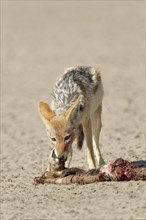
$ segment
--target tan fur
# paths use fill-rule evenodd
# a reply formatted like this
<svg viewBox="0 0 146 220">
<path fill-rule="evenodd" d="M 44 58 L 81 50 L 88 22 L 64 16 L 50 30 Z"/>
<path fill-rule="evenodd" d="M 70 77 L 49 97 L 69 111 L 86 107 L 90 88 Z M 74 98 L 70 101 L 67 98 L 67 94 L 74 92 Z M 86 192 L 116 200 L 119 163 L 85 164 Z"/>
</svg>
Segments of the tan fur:
<svg viewBox="0 0 146 220">
<path fill-rule="evenodd" d="M 58 119 L 57 115 L 54 119 L 54 120 L 51 121 L 51 123 L 55 131 L 56 142 L 56 146 L 55 146 L 57 154 L 59 155 L 63 153 L 65 150 L 66 144 L 65 146 L 64 138 L 68 133 L 66 131 L 66 119 L 67 118 L 63 117 L 62 118 L 58 120 Z"/>
<path fill-rule="evenodd" d="M 40 113 L 44 118 L 45 119 L 50 121 L 55 115 L 52 111 L 48 104 L 45 103 L 41 101 L 39 104 L 39 107 Z"/>
</svg>

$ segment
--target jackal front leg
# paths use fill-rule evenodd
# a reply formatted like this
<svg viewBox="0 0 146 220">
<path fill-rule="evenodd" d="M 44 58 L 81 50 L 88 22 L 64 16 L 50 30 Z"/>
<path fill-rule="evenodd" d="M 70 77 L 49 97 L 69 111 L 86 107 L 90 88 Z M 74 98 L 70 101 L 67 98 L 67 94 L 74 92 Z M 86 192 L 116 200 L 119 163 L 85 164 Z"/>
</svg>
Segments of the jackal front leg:
<svg viewBox="0 0 146 220">
<path fill-rule="evenodd" d="M 89 167 L 89 169 L 95 169 L 96 167 L 95 162 L 93 149 L 92 134 L 91 120 L 90 119 L 88 120 L 87 121 L 83 123 L 83 128 L 86 139 L 87 147 L 87 159 Z"/>
<path fill-rule="evenodd" d="M 68 155 L 67 159 L 65 163 L 65 167 L 68 168 L 70 165 L 72 159 L 73 151 L 72 147 L 71 147 L 69 152 Z"/>
<path fill-rule="evenodd" d="M 93 114 L 91 118 L 92 120 L 93 136 L 94 151 L 96 156 L 99 167 L 105 164 L 104 160 L 103 160 L 99 146 L 99 137 L 102 125 L 101 120 L 101 106 L 98 107 L 98 108 Z"/>
</svg>

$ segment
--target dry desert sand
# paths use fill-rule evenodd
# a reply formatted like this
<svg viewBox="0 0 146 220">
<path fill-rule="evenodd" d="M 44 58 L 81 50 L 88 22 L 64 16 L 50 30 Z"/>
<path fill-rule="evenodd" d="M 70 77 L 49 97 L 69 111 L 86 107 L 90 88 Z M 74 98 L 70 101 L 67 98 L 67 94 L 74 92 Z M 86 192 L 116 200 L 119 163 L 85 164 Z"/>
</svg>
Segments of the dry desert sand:
<svg viewBox="0 0 146 220">
<path fill-rule="evenodd" d="M 1 1 L 1 84 L 1 107 L 2 113 L 1 122 L 2 126 L 1 135 L 1 220 L 60 220 L 83 220 L 93 220 L 97 219 L 112 220 L 142 220 L 146 219 L 145 199 L 146 193 L 145 182 L 141 181 L 96 183 L 82 186 L 78 185 L 40 185 L 35 187 L 32 183 L 34 177 L 40 175 L 47 167 L 49 152 L 51 148 L 45 132 L 44 126 L 38 114 L 37 105 L 40 100 L 50 101 L 50 95 L 53 85 L 63 71 L 65 67 L 81 65 L 91 65 L 98 66 L 101 71 L 104 85 L 105 93 L 103 104 L 103 126 L 100 140 L 101 150 L 106 162 L 119 157 L 145 165 L 146 159 L 144 138 L 145 116 L 145 77 L 144 73 L 145 67 L 144 34 L 145 20 L 144 1 L 43 1 Z M 74 154 L 71 166 L 77 166 L 87 169 L 86 152 L 86 142 L 81 152 L 78 152 L 74 143 Z"/>
</svg>

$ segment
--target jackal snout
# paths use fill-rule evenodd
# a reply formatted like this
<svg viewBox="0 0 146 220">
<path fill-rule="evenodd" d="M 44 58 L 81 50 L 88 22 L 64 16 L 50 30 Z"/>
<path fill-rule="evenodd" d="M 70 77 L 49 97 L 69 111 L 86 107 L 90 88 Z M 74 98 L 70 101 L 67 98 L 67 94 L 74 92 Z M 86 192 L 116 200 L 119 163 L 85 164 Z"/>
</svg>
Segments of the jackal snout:
<svg viewBox="0 0 146 220">
<path fill-rule="evenodd" d="M 59 163 L 65 163 L 67 159 L 67 155 L 64 154 L 64 152 L 61 154 L 60 154 L 57 156 L 55 152 L 55 150 L 54 148 L 52 155 L 53 158 Z"/>
</svg>

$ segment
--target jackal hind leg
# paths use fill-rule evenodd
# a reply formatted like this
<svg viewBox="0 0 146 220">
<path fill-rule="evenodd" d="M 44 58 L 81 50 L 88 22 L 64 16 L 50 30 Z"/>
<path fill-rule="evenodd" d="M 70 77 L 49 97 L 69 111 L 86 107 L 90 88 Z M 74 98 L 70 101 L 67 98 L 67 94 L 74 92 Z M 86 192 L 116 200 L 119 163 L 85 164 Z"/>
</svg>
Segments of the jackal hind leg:
<svg viewBox="0 0 146 220">
<path fill-rule="evenodd" d="M 99 167 L 105 164 L 104 160 L 103 160 L 99 146 L 99 137 L 102 125 L 101 120 L 101 111 L 102 106 L 99 106 L 97 110 L 93 113 L 91 117 L 92 122 L 93 138 L 94 150 L 97 160 L 97 164 L 98 162 Z"/>
</svg>

